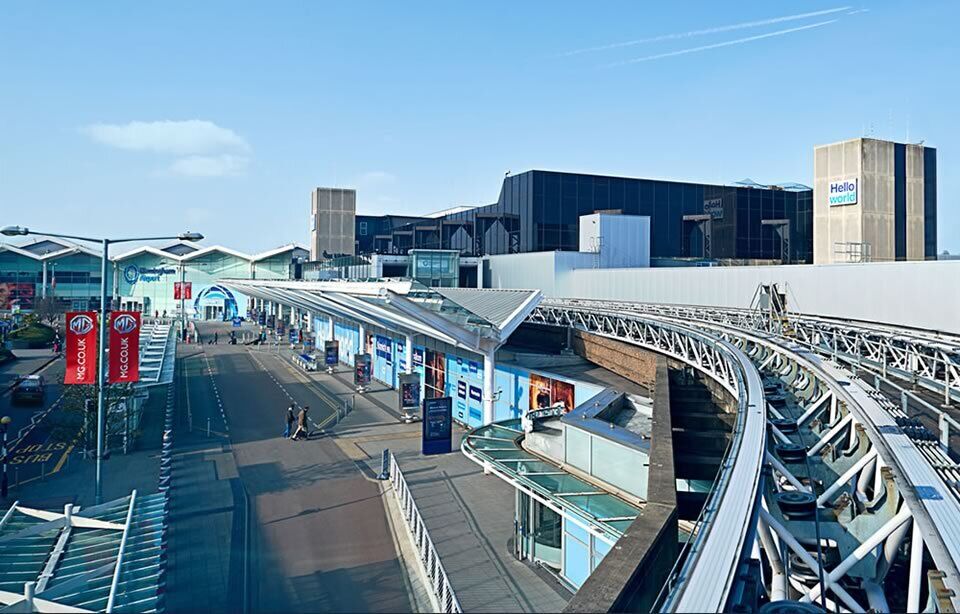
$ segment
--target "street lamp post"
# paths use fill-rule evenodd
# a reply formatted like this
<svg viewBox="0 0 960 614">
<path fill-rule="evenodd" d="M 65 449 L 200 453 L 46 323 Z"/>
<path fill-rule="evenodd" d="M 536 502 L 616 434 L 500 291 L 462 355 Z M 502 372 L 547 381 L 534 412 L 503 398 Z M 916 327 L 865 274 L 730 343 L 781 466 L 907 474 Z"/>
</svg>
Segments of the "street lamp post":
<svg viewBox="0 0 960 614">
<path fill-rule="evenodd" d="M 0 497 L 6 498 L 8 493 L 8 477 L 7 473 L 8 463 L 8 429 L 11 419 L 9 416 L 3 416 L 0 420 L 0 430 L 2 430 L 2 461 L 3 465 L 2 474 L 2 480 L 0 480 Z"/>
<path fill-rule="evenodd" d="M 189 241 L 200 241 L 204 237 L 199 233 L 188 232 L 175 236 L 149 237 L 116 239 L 94 238 L 36 231 L 21 226 L 6 226 L 0 230 L 0 234 L 11 236 L 39 235 L 57 238 L 64 238 L 102 244 L 102 254 L 100 306 L 100 327 L 98 336 L 97 419 L 97 438 L 95 492 L 95 504 L 102 503 L 102 462 L 104 442 L 105 392 L 107 368 L 105 358 L 106 345 L 107 311 L 109 245 L 116 243 L 178 239 Z M 6 453 L 4 459 L 4 468 L 6 468 Z"/>
</svg>

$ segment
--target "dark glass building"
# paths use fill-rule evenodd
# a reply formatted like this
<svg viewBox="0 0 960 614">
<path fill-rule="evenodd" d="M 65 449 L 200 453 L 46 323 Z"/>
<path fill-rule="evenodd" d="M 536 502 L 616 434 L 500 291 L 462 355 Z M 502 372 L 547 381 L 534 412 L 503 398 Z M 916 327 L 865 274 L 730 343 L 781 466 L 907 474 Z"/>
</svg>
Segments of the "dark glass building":
<svg viewBox="0 0 960 614">
<path fill-rule="evenodd" d="M 373 251 L 402 253 L 411 248 L 434 249 L 458 249 L 466 255 L 500 254 L 558 250 L 575 251 L 579 249 L 579 216 L 599 212 L 651 216 L 651 258 L 705 257 L 717 259 L 780 259 L 785 247 L 780 234 L 786 237 L 790 262 L 812 262 L 813 192 L 805 186 L 714 185 L 533 170 L 505 178 L 497 203 L 436 218 L 424 218 L 390 228 L 377 226 L 378 243 L 360 243 L 362 223 L 369 234 L 373 217 L 357 216 L 359 254 Z"/>
</svg>

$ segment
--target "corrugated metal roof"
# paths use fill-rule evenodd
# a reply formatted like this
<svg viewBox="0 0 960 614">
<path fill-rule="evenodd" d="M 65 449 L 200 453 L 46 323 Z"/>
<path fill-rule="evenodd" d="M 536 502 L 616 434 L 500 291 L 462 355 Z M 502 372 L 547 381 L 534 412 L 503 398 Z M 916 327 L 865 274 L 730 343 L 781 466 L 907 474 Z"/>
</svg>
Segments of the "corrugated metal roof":
<svg viewBox="0 0 960 614">
<path fill-rule="evenodd" d="M 520 309 L 529 304 L 538 291 L 532 290 L 504 290 L 461 288 L 432 288 L 439 294 L 471 312 L 488 321 L 501 330 L 510 322 Z"/>
<path fill-rule="evenodd" d="M 154 612 L 159 608 L 164 567 L 164 535 L 166 528 L 166 500 L 163 494 L 137 496 L 136 490 L 130 496 L 86 509 L 74 508 L 69 515 L 26 508 L 15 503 L 8 508 L 0 508 L 0 611 L 28 611 L 24 596 L 24 583 L 35 582 L 33 611 L 93 611 L 106 611 L 109 605 L 114 611 Z"/>
</svg>

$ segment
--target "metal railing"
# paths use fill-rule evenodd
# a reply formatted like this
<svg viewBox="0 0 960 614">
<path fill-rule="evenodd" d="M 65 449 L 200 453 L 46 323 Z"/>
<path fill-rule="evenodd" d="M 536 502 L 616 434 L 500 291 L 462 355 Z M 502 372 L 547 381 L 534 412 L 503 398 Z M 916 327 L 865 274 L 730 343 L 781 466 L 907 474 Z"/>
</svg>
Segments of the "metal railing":
<svg viewBox="0 0 960 614">
<path fill-rule="evenodd" d="M 389 479 L 418 554 L 428 577 L 431 590 L 438 600 L 441 613 L 461 613 L 462 609 L 426 528 L 412 494 L 393 454 L 391 452 Z"/>
</svg>

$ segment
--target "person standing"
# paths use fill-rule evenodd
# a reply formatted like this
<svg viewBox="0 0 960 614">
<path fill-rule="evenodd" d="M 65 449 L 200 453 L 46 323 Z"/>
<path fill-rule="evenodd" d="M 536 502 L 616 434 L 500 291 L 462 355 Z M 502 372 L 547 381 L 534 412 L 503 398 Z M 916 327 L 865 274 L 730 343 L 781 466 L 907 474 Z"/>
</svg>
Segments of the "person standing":
<svg viewBox="0 0 960 614">
<path fill-rule="evenodd" d="M 283 435 L 284 438 L 290 438 L 293 425 L 295 423 L 296 419 L 294 412 L 295 405 L 291 403 L 287 409 L 285 421 L 285 429 Z"/>
<path fill-rule="evenodd" d="M 213 344 L 218 344 L 218 333 L 219 332 L 215 331 L 213 339 Z"/>
</svg>

